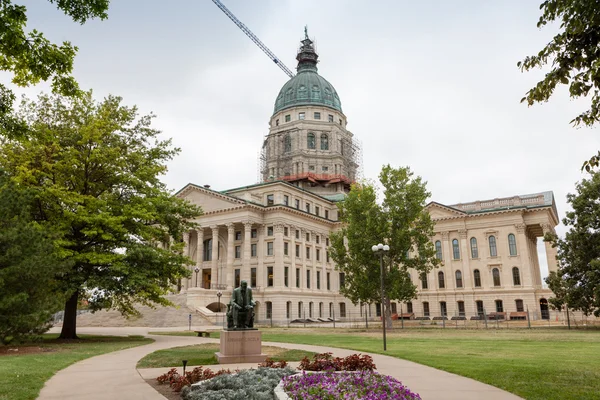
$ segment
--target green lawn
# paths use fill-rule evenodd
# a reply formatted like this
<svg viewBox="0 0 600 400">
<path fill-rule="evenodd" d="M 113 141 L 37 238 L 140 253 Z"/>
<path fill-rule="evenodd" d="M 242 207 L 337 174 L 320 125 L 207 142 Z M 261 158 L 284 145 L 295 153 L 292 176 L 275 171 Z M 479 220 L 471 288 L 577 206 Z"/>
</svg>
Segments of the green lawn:
<svg viewBox="0 0 600 400">
<path fill-rule="evenodd" d="M 263 329 L 263 341 L 283 342 L 333 346 L 367 352 L 386 354 L 430 366 L 475 379 L 514 393 L 527 399 L 558 400 L 571 399 L 575 400 L 600 399 L 600 331 L 571 331 L 551 329 L 517 330 L 468 330 L 416 329 L 388 332 L 388 351 L 383 353 L 381 333 L 373 330 L 360 332 L 340 329 L 315 329 L 289 329 Z"/>
<path fill-rule="evenodd" d="M 58 371 L 80 360 L 101 354 L 151 343 L 154 341 L 140 336 L 122 337 L 96 336 L 81 335 L 81 340 L 76 341 L 62 342 L 56 340 L 57 335 L 45 335 L 43 341 L 22 345 L 42 348 L 41 352 L 20 355 L 16 352 L 5 355 L 0 355 L 0 400 L 31 400 L 36 399 L 45 382 L 49 379 Z M 16 344 L 7 347 L 17 347 Z"/>
<path fill-rule="evenodd" d="M 192 366 L 205 365 L 213 365 L 218 364 L 215 354 L 219 349 L 219 344 L 213 343 L 205 344 L 177 347 L 169 349 L 159 350 L 147 355 L 138 362 L 137 368 L 147 368 L 172 367 L 181 366 L 184 359 L 188 360 L 188 365 Z M 307 355 L 310 359 L 315 353 L 299 350 L 290 350 L 277 347 L 267 346 L 263 346 L 262 351 L 270 357 L 276 360 L 299 361 Z"/>
</svg>

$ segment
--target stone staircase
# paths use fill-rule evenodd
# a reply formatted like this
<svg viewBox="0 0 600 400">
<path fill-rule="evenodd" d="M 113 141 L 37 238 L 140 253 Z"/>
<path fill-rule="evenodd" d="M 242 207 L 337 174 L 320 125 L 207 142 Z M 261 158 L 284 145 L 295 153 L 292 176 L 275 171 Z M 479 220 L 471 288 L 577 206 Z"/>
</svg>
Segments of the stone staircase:
<svg viewBox="0 0 600 400">
<path fill-rule="evenodd" d="M 174 295 L 166 296 L 176 307 L 166 307 L 158 306 L 154 309 L 150 307 L 142 305 L 137 306 L 136 309 L 142 314 L 141 317 L 131 317 L 128 319 L 122 316 L 119 312 L 114 310 L 106 311 L 99 311 L 95 313 L 88 313 L 77 315 L 77 327 L 188 327 L 188 322 L 189 314 L 192 314 L 192 325 L 196 326 L 205 325 L 210 325 L 214 324 L 199 313 L 187 307 L 186 300 L 186 294 L 178 294 Z M 56 325 L 60 326 L 61 322 Z"/>
</svg>

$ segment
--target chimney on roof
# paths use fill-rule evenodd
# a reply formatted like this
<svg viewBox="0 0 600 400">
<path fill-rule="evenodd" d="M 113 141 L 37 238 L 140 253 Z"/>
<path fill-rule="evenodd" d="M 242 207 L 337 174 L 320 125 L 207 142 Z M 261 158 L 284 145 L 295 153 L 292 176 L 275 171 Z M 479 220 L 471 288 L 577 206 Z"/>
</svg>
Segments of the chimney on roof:
<svg viewBox="0 0 600 400">
<path fill-rule="evenodd" d="M 202 187 L 209 189 L 210 189 L 211 186 L 207 184 L 206 184 Z"/>
</svg>

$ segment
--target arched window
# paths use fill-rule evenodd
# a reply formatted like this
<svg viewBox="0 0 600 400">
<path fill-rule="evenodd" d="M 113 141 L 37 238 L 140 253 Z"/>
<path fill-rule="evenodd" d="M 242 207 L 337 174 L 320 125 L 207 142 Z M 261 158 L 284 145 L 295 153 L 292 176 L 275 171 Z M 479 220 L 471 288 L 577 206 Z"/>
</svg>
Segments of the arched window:
<svg viewBox="0 0 600 400">
<path fill-rule="evenodd" d="M 423 309 L 423 316 L 425 317 L 429 317 L 430 313 L 429 304 L 428 302 L 424 302 L 422 303 Z"/>
<path fill-rule="evenodd" d="M 442 248 L 441 243 L 439 240 L 435 242 L 436 256 L 437 259 L 442 260 Z"/>
<path fill-rule="evenodd" d="M 519 268 L 515 267 L 512 268 L 513 284 L 516 286 L 520 286 L 521 284 Z"/>
<path fill-rule="evenodd" d="M 291 144 L 291 139 L 290 135 L 286 135 L 284 139 L 284 152 L 286 152 L 286 153 L 291 151 L 292 143 Z"/>
<path fill-rule="evenodd" d="M 428 289 L 427 275 L 424 271 L 423 273 L 421 273 L 420 277 L 422 285 L 422 289 Z"/>
<path fill-rule="evenodd" d="M 292 303 L 291 301 L 287 301 L 286 306 L 286 318 L 289 319 L 291 318 L 291 309 Z"/>
<path fill-rule="evenodd" d="M 473 236 L 470 240 L 471 250 L 471 255 L 473 259 L 474 259 L 478 258 L 478 254 L 477 239 L 474 237 Z"/>
<path fill-rule="evenodd" d="M 444 274 L 441 270 L 438 274 L 438 276 L 439 288 L 441 289 L 445 288 Z"/>
<path fill-rule="evenodd" d="M 518 312 L 524 312 L 524 308 L 523 301 L 522 299 L 517 299 L 515 300 L 516 310 Z"/>
<path fill-rule="evenodd" d="M 313 302 L 309 302 L 309 318 L 313 318 Z"/>
<path fill-rule="evenodd" d="M 330 302 L 329 305 L 329 317 L 332 318 L 333 318 L 333 316 L 334 306 L 332 302 Z"/>
<path fill-rule="evenodd" d="M 492 269 L 493 283 L 495 287 L 499 287 L 501 285 L 499 269 L 497 268 Z"/>
<path fill-rule="evenodd" d="M 203 261 L 211 261 L 212 259 L 212 239 L 208 239 L 203 241 Z"/>
<path fill-rule="evenodd" d="M 316 149 L 315 136 L 313 133 L 308 133 L 307 140 L 307 148 L 310 149 Z"/>
<path fill-rule="evenodd" d="M 490 256 L 492 257 L 496 257 L 497 255 L 497 251 L 496 240 L 495 236 L 490 236 L 489 239 Z"/>
<path fill-rule="evenodd" d="M 346 316 L 346 310 L 345 303 L 341 302 L 340 304 L 339 302 L 340 312 L 340 316 L 341 318 L 345 318 Z"/>
<path fill-rule="evenodd" d="M 318 100 L 321 99 L 321 95 L 319 86 L 315 85 L 312 88 L 312 99 Z"/>
<path fill-rule="evenodd" d="M 517 255 L 517 251 L 516 240 L 515 235 L 511 233 L 511 234 L 508 235 L 509 248 L 509 252 L 511 256 L 515 256 Z"/>
<path fill-rule="evenodd" d="M 320 149 L 323 150 L 329 150 L 329 146 L 328 135 L 326 134 L 322 134 L 321 136 Z"/>
<path fill-rule="evenodd" d="M 481 278 L 480 271 L 477 269 L 476 268 L 473 272 L 474 276 L 474 286 L 477 287 L 481 287 Z"/>
<path fill-rule="evenodd" d="M 320 302 L 319 305 L 319 318 L 322 318 L 323 316 L 323 302 Z"/>
<path fill-rule="evenodd" d="M 457 260 L 461 258 L 460 257 L 459 243 L 457 239 L 453 239 L 452 243 L 453 249 L 453 259 Z"/>
<path fill-rule="evenodd" d="M 303 318 L 303 302 L 298 302 L 298 318 Z"/>
<path fill-rule="evenodd" d="M 463 286 L 462 278 L 462 274 L 460 270 L 456 270 L 458 271 L 455 271 L 456 285 L 457 288 L 462 288 Z"/>
</svg>

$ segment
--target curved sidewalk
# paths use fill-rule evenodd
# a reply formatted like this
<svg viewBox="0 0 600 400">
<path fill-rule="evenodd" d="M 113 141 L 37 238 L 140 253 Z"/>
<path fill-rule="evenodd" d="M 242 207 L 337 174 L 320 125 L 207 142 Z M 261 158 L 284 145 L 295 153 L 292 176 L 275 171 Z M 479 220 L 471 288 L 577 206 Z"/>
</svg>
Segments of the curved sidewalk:
<svg viewBox="0 0 600 400">
<path fill-rule="evenodd" d="M 79 362 L 60 371 L 46 383 L 38 398 L 42 400 L 76 399 L 101 400 L 139 399 L 148 400 L 164 400 L 165 398 L 146 383 L 136 368 L 137 361 L 150 353 L 160 349 L 203 343 L 218 342 L 217 339 L 169 336 L 147 335 L 155 340 L 155 343 L 93 357 Z M 486 384 L 467 378 L 408 361 L 388 356 L 362 352 L 372 357 L 380 373 L 392 376 L 401 381 L 413 392 L 419 394 L 423 400 L 478 400 L 484 398 L 488 400 L 516 400 L 520 398 L 510 393 Z M 345 356 L 356 353 L 356 351 L 327 347 L 286 343 L 264 342 L 265 345 L 272 345 L 286 348 L 312 351 L 320 353 L 331 352 L 336 356 Z M 111 334 L 115 335 L 140 334 L 144 328 L 115 328 L 107 329 L 90 328 L 80 330 L 80 333 Z M 157 376 L 169 368 L 156 369 Z M 148 369 L 142 374 L 148 376 Z M 222 365 L 226 368 L 233 367 Z"/>
</svg>

